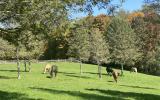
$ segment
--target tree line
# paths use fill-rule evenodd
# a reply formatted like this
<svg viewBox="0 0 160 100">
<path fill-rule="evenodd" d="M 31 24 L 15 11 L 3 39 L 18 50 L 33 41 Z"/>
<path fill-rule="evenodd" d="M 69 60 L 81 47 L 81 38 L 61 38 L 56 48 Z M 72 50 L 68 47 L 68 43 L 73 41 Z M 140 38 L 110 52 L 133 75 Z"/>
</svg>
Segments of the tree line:
<svg viewBox="0 0 160 100">
<path fill-rule="evenodd" d="M 80 60 L 84 62 L 98 64 L 105 64 L 112 63 L 120 65 L 122 69 L 124 68 L 129 69 L 134 66 L 143 72 L 155 74 L 160 68 L 159 56 L 160 48 L 160 24 L 159 5 L 159 1 L 157 0 L 153 2 L 146 1 L 146 3 L 141 10 L 130 13 L 122 9 L 117 12 L 112 12 L 115 14 L 107 15 L 103 14 L 96 16 L 92 16 L 92 8 L 95 4 L 100 7 L 104 7 L 109 6 L 110 2 L 106 0 L 90 0 L 90 2 L 87 0 L 48 0 L 50 1 L 42 0 L 3 0 L 0 4 L 1 13 L 0 18 L 1 25 L 0 32 L 0 59 L 4 60 L 5 59 L 29 59 L 27 60 L 36 59 L 57 59 L 68 58 L 72 57 L 76 59 Z M 72 11 L 70 10 L 88 12 L 88 16 L 80 19 L 74 19 L 72 20 L 68 18 L 68 14 Z"/>
</svg>

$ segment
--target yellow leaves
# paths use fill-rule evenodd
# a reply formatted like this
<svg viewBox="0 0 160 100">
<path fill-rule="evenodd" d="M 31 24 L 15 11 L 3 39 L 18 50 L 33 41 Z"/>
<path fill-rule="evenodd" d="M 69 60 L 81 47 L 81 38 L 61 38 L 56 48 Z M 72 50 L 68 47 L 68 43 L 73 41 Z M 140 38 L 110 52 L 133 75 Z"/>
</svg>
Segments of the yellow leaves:
<svg viewBox="0 0 160 100">
<path fill-rule="evenodd" d="M 145 16 L 143 12 L 133 12 L 135 13 L 131 13 L 128 17 L 128 21 L 131 22 L 134 18 L 139 17 L 143 18 Z"/>
</svg>

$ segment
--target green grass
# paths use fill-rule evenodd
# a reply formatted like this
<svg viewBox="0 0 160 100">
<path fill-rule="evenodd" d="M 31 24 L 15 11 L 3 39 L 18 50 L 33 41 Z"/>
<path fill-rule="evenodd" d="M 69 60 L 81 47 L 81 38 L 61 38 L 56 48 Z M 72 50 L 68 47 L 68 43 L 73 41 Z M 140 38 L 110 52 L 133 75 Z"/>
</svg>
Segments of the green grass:
<svg viewBox="0 0 160 100">
<path fill-rule="evenodd" d="M 110 100 L 108 99 L 115 100 L 122 100 L 126 99 L 137 100 L 160 100 L 160 77 L 154 76 L 138 73 L 139 74 L 131 73 L 127 71 L 125 71 L 124 75 L 126 76 L 122 77 L 119 77 L 118 82 L 119 83 L 114 82 L 112 77 L 106 75 L 106 73 L 105 68 L 102 68 L 102 79 L 99 79 L 97 73 L 97 66 L 93 65 L 85 64 L 83 64 L 83 73 L 84 74 L 80 75 L 80 70 L 79 65 L 80 64 L 76 63 L 58 62 L 60 63 L 55 63 L 59 66 L 59 70 L 58 77 L 52 79 L 46 77 L 50 75 L 48 74 L 42 74 L 45 63 L 33 64 L 32 65 L 32 71 L 30 72 L 23 72 L 25 67 L 21 66 L 21 78 L 19 81 L 17 78 L 17 73 L 16 64 L 0 64 L 0 100 Z"/>
</svg>

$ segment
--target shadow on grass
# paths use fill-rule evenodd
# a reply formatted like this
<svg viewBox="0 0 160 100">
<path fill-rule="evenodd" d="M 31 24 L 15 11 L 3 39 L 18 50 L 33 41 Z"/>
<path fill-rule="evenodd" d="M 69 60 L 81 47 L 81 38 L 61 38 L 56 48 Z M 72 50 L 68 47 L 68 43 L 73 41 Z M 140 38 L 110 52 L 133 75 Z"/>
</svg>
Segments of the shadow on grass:
<svg viewBox="0 0 160 100">
<path fill-rule="evenodd" d="M 113 97 L 101 95 L 86 93 L 85 93 L 78 91 L 71 91 L 57 90 L 53 89 L 41 88 L 37 88 L 31 87 L 31 89 L 39 90 L 42 91 L 54 94 L 54 95 L 58 94 L 63 95 L 67 94 L 68 95 L 82 98 L 84 100 L 125 100 L 119 97 Z"/>
<path fill-rule="evenodd" d="M 16 79 L 18 77 L 12 77 L 4 76 L 0 76 L 0 79 Z"/>
<path fill-rule="evenodd" d="M 78 78 L 91 79 L 91 77 L 84 76 L 78 75 L 64 75 L 66 76 Z"/>
<path fill-rule="evenodd" d="M 17 72 L 17 70 L 0 70 L 1 71 L 12 72 Z M 26 72 L 24 71 L 19 71 L 22 72 Z"/>
<path fill-rule="evenodd" d="M 160 100 L 160 95 L 148 94 L 141 93 L 129 92 L 124 92 L 120 91 L 110 90 L 96 89 L 86 89 L 86 90 L 99 92 L 103 94 L 110 95 L 114 97 L 119 97 L 124 99 L 131 98 L 137 100 Z"/>
<path fill-rule="evenodd" d="M 82 73 L 93 74 L 97 74 L 98 76 L 98 71 L 97 73 L 91 72 L 84 72 Z M 103 73 L 102 73 L 102 75 L 107 75 Z"/>
<path fill-rule="evenodd" d="M 46 76 L 46 78 L 55 79 L 56 79 L 56 77 Z"/>
<path fill-rule="evenodd" d="M 66 76 L 78 78 L 83 78 L 88 79 L 92 77 L 83 76 L 81 75 L 77 75 L 77 73 L 64 72 L 57 72 L 60 73 Z"/>
<path fill-rule="evenodd" d="M 106 81 L 108 82 L 112 82 L 112 83 L 116 81 Z"/>
<path fill-rule="evenodd" d="M 156 88 L 145 87 L 135 86 L 125 85 L 119 85 L 121 86 L 128 87 L 137 88 L 148 89 L 152 89 L 159 90 Z"/>
<path fill-rule="evenodd" d="M 59 72 L 57 73 L 66 74 L 76 74 L 78 73 L 66 72 Z"/>
<path fill-rule="evenodd" d="M 46 76 L 46 78 L 50 78 L 51 80 L 51 76 Z"/>
<path fill-rule="evenodd" d="M 39 98 L 39 99 L 28 98 L 27 95 L 15 92 L 11 92 L 1 91 L 0 89 L 0 100 L 44 100 Z"/>
</svg>

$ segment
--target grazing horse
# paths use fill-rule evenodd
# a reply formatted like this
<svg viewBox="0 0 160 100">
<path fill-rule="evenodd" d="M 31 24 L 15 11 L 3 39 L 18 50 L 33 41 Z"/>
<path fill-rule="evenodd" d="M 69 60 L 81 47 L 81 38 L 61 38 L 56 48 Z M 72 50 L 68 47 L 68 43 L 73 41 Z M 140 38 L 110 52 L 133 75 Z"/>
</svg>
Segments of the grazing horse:
<svg viewBox="0 0 160 100">
<path fill-rule="evenodd" d="M 108 75 L 113 76 L 114 79 L 117 84 L 118 75 L 119 77 L 120 75 L 120 73 L 116 70 L 114 70 L 110 67 L 106 67 L 106 72 L 107 70 Z"/>
<path fill-rule="evenodd" d="M 57 76 L 58 68 L 58 66 L 54 65 L 52 65 L 51 68 L 50 75 L 52 79 L 53 75 L 55 78 Z"/>
<path fill-rule="evenodd" d="M 106 67 L 107 74 L 111 76 L 112 76 L 113 69 L 110 67 Z"/>
<path fill-rule="evenodd" d="M 137 73 L 137 68 L 136 67 L 132 67 L 130 71 L 130 73 L 133 72 Z"/>
<path fill-rule="evenodd" d="M 51 70 L 51 66 L 53 65 L 47 64 L 44 68 L 43 74 L 44 73 L 45 75 L 46 72 L 50 72 Z"/>
<path fill-rule="evenodd" d="M 116 83 L 117 83 L 118 76 L 121 74 L 116 70 L 113 70 L 112 75 Z"/>
</svg>

